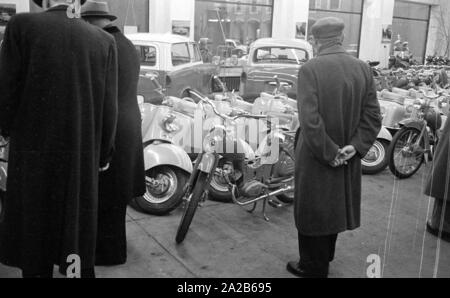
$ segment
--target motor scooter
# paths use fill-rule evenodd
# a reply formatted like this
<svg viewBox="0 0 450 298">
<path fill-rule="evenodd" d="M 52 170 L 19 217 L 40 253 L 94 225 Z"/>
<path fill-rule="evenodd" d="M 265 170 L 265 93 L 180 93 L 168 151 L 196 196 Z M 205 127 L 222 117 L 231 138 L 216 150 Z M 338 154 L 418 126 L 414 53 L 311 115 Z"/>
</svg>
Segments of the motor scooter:
<svg viewBox="0 0 450 298">
<path fill-rule="evenodd" d="M 222 100 L 226 102 L 230 102 L 230 111 L 235 114 L 246 113 L 277 119 L 277 127 L 268 127 L 265 121 L 259 121 L 249 117 L 237 119 L 232 123 L 227 123 L 228 120 L 216 115 L 216 117 L 220 122 L 218 123 L 229 129 L 235 126 L 234 131 L 245 131 L 235 139 L 228 139 L 227 142 L 239 142 L 246 154 L 246 159 L 250 158 L 259 147 L 267 141 L 267 136 L 271 134 L 277 138 L 280 144 L 279 158 L 273 168 L 272 176 L 276 178 L 293 175 L 295 171 L 294 152 L 294 142 L 296 130 L 294 130 L 298 125 L 298 116 L 291 104 L 287 103 L 288 98 L 276 90 L 280 90 L 280 84 L 277 77 L 274 78 L 277 83 L 275 92 L 272 94 L 265 93 L 252 104 L 247 103 L 234 93 L 224 92 Z M 240 162 L 234 154 L 221 153 L 222 158 L 219 160 L 216 171 L 211 180 L 209 195 L 212 200 L 222 202 L 232 202 L 232 196 L 228 182 L 224 175 L 239 175 L 238 167 Z M 284 203 L 292 203 L 294 199 L 294 191 L 280 194 L 277 199 Z M 275 206 L 281 206 L 274 200 L 272 200 L 268 203 Z M 223 83 L 218 80 L 218 84 L 222 85 L 222 90 L 227 90 Z M 222 113 L 229 116 L 231 113 Z M 214 102 L 217 109 L 218 103 Z"/>
<path fill-rule="evenodd" d="M 233 202 L 241 207 L 254 206 L 249 212 L 253 212 L 256 208 L 258 202 L 262 202 L 264 218 L 269 220 L 266 214 L 266 206 L 271 198 L 293 191 L 294 172 L 282 177 L 273 177 L 274 166 L 278 162 L 279 154 L 274 153 L 279 149 L 278 138 L 283 136 L 283 131 L 276 129 L 276 120 L 263 115 L 254 115 L 244 112 L 229 116 L 218 112 L 211 100 L 194 92 L 190 93 L 201 98 L 202 106 L 209 106 L 216 115 L 231 122 L 243 118 L 268 121 L 268 126 L 273 129 L 261 144 L 257 151 L 252 154 L 242 154 L 238 151 L 235 159 L 239 165 L 234 172 L 226 171 L 222 173 L 229 186 Z M 216 170 L 222 157 L 222 151 L 228 142 L 228 135 L 234 133 L 226 127 L 218 125 L 213 127 L 204 140 L 203 151 L 195 162 L 194 169 L 187 185 L 185 194 L 186 206 L 176 236 L 176 242 L 180 243 L 184 241 L 198 206 L 208 197 L 211 180 L 216 174 Z M 238 141 L 235 148 L 240 149 Z"/>
<path fill-rule="evenodd" d="M 167 96 L 155 77 L 151 76 L 145 77 L 141 76 L 140 80 L 150 80 L 145 85 L 153 85 L 163 98 L 161 105 L 150 104 L 143 95 L 137 95 L 142 117 L 142 127 L 144 158 L 146 174 L 146 195 L 133 199 L 132 207 L 152 215 L 166 215 L 175 209 L 181 204 L 185 186 L 192 171 L 192 162 L 188 154 L 189 144 L 184 136 L 190 136 L 193 125 L 193 114 L 196 107 L 195 103 L 182 99 Z"/>
</svg>

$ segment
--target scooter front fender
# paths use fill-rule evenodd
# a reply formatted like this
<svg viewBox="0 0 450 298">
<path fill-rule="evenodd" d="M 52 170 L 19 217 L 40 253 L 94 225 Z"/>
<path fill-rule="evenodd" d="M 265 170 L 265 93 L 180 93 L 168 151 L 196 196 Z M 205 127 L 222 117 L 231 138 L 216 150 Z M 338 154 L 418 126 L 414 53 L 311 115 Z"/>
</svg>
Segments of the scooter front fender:
<svg viewBox="0 0 450 298">
<path fill-rule="evenodd" d="M 386 127 L 382 127 L 382 128 L 378 136 L 378 139 L 385 140 L 389 142 L 392 142 L 393 138 L 392 134 L 389 131 Z"/>
<path fill-rule="evenodd" d="M 410 119 L 405 119 L 399 123 L 401 127 L 412 128 L 414 128 L 420 131 L 423 129 L 425 123 Z"/>
<path fill-rule="evenodd" d="M 192 173 L 193 169 L 192 161 L 187 153 L 180 147 L 170 144 L 165 143 L 163 144 L 152 144 L 148 146 L 144 149 L 144 153 L 145 171 L 149 170 L 158 166 L 173 166 L 181 169 L 190 174 Z"/>
</svg>

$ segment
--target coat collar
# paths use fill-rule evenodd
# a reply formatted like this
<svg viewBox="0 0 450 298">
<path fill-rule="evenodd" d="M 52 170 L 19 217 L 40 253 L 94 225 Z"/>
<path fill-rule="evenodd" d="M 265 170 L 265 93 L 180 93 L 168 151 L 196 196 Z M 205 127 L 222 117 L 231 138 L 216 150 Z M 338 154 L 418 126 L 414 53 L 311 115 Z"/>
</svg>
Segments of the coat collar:
<svg viewBox="0 0 450 298">
<path fill-rule="evenodd" d="M 46 10 L 49 12 L 60 11 L 67 11 L 67 9 L 69 6 L 64 4 L 60 4 L 62 5 L 59 5 L 52 7 Z"/>
<path fill-rule="evenodd" d="M 118 27 L 113 25 L 110 25 L 106 27 L 105 26 L 104 30 L 109 33 L 111 34 L 116 33 L 122 32 L 121 31 Z"/>
<path fill-rule="evenodd" d="M 346 50 L 344 49 L 342 45 L 338 44 L 332 46 L 321 50 L 318 55 L 319 56 L 321 56 L 333 54 L 342 54 L 340 53 L 348 54 Z"/>
</svg>

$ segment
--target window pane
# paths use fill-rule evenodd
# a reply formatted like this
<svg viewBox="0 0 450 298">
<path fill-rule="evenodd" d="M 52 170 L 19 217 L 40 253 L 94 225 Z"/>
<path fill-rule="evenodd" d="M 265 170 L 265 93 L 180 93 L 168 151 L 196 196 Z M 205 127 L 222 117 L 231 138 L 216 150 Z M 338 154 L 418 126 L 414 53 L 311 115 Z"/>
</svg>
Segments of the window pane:
<svg viewBox="0 0 450 298">
<path fill-rule="evenodd" d="M 426 21 L 417 21 L 409 20 L 394 18 L 393 23 L 393 43 L 398 40 L 399 36 L 402 42 L 408 41 L 409 45 L 409 49 L 415 60 L 423 64 L 426 50 L 426 38 L 428 29 L 428 25 Z"/>
<path fill-rule="evenodd" d="M 428 21 L 430 8 L 429 5 L 420 4 L 408 2 L 404 2 L 396 0 L 395 3 L 394 13 L 394 17 L 398 17 L 414 19 L 424 20 Z"/>
<path fill-rule="evenodd" d="M 190 63 L 190 56 L 188 47 L 187 43 L 180 43 L 178 44 L 174 44 L 172 47 L 172 65 L 175 66 Z"/>
<path fill-rule="evenodd" d="M 150 66 L 156 66 L 157 58 L 156 49 L 155 47 L 147 46 L 135 46 L 136 49 L 140 58 L 141 65 Z"/>
<path fill-rule="evenodd" d="M 261 48 L 257 50 L 253 58 L 254 62 L 259 63 L 267 63 L 296 64 L 300 65 L 308 61 L 308 55 L 306 51 L 301 49 L 291 48 L 265 47 L 267 48 Z"/>
<path fill-rule="evenodd" d="M 310 1 L 310 10 L 315 10 L 313 9 L 322 10 L 330 10 L 343 12 L 362 13 L 362 8 L 363 0 L 316 0 L 314 1 Z"/>
<path fill-rule="evenodd" d="M 345 37 L 343 45 L 346 50 L 351 54 L 356 57 L 358 53 L 359 43 L 360 37 L 361 19 L 361 15 L 359 14 L 340 13 L 325 11 L 310 11 L 309 28 L 319 19 L 325 17 L 339 17 L 344 21 L 345 25 L 345 29 L 344 31 Z"/>
<path fill-rule="evenodd" d="M 218 55 L 218 47 L 225 45 L 225 39 L 230 39 L 235 40 L 244 45 L 248 45 L 257 39 L 265 37 L 270 37 L 272 32 L 272 0 L 252 0 L 230 1 L 208 1 L 196 0 L 195 15 L 195 41 L 205 38 L 209 40 L 208 48 L 213 55 Z"/>
</svg>

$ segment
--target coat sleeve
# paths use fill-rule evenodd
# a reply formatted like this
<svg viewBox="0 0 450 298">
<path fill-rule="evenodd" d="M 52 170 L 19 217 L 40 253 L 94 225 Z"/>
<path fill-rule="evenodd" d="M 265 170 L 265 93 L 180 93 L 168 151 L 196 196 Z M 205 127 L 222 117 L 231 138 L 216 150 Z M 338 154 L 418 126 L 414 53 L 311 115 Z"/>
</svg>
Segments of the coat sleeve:
<svg viewBox="0 0 450 298">
<path fill-rule="evenodd" d="M 117 127 L 118 115 L 118 73 L 117 48 L 115 42 L 110 48 L 109 53 L 105 89 L 106 87 L 103 109 L 103 125 L 100 162 L 100 168 L 104 167 L 111 161 L 114 150 L 114 145 Z"/>
<path fill-rule="evenodd" d="M 21 49 L 19 45 L 19 28 L 15 18 L 13 17 L 6 28 L 0 54 L 0 126 L 1 134 L 5 136 L 9 136 L 11 128 L 19 107 L 22 73 L 22 64 Z"/>
<path fill-rule="evenodd" d="M 305 67 L 302 67 L 299 72 L 298 95 L 298 99 L 300 122 L 304 141 L 311 152 L 319 161 L 327 165 L 335 159 L 339 150 L 339 146 L 328 136 L 322 116 L 320 116 L 317 89 L 317 84 L 312 72 Z"/>
<path fill-rule="evenodd" d="M 351 141 L 351 145 L 353 145 L 361 158 L 367 155 L 368 152 L 373 145 L 376 140 L 379 133 L 381 129 L 382 123 L 382 119 L 379 102 L 377 98 L 377 95 L 374 78 L 373 77 L 372 72 L 369 71 L 368 80 L 368 90 L 362 108 L 361 115 L 361 119 L 358 127 Z"/>
</svg>

